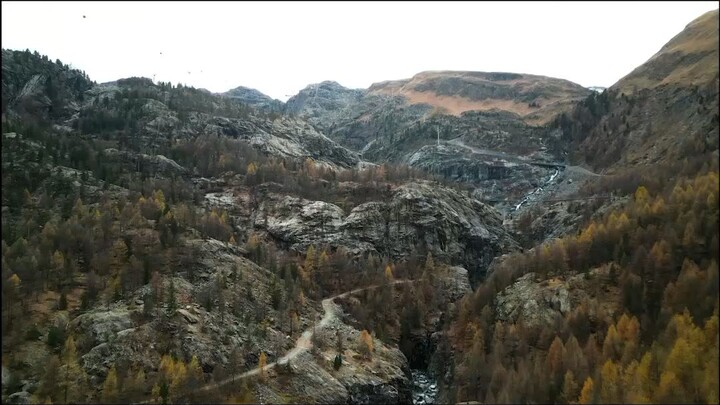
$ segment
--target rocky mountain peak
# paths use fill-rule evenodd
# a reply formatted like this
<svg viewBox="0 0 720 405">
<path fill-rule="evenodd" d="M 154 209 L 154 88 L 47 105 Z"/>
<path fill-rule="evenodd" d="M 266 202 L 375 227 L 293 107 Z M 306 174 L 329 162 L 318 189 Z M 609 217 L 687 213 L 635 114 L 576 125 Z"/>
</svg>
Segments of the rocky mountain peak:
<svg viewBox="0 0 720 405">
<path fill-rule="evenodd" d="M 260 109 L 266 109 L 274 111 L 278 111 L 282 110 L 284 103 L 281 101 L 270 97 L 256 89 L 243 86 L 239 86 L 224 93 L 220 93 L 219 95 L 231 98 Z"/>
</svg>

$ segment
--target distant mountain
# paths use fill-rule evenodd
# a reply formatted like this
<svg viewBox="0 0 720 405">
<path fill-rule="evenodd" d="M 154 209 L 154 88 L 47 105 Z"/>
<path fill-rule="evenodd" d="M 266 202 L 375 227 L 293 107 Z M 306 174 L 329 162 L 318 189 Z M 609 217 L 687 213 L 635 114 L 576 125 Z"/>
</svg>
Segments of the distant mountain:
<svg viewBox="0 0 720 405">
<path fill-rule="evenodd" d="M 219 94 L 223 96 L 235 99 L 241 102 L 263 110 L 279 112 L 283 109 L 284 104 L 281 100 L 274 99 L 255 89 L 242 86 L 240 86 L 225 92 Z"/>
<path fill-rule="evenodd" d="M 590 89 L 588 90 L 594 91 L 598 93 L 601 93 L 606 90 L 606 87 L 596 86 L 591 86 L 586 88 Z"/>
<path fill-rule="evenodd" d="M 497 109 L 511 112 L 520 115 L 527 123 L 540 124 L 547 122 L 559 112 L 567 110 L 569 105 L 582 99 L 589 94 L 588 89 L 566 80 L 534 75 L 496 72 L 438 71 L 420 72 L 410 79 L 383 82 L 374 84 L 367 90 L 372 94 L 378 93 L 403 96 L 409 104 L 428 104 L 447 114 L 458 115 L 467 111 L 485 111 Z"/>
</svg>

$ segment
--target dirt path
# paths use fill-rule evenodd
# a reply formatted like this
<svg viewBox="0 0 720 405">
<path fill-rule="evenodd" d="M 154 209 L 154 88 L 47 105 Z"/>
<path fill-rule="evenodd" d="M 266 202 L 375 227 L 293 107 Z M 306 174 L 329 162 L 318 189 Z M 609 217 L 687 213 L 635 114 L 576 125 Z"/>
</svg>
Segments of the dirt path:
<svg viewBox="0 0 720 405">
<path fill-rule="evenodd" d="M 465 144 L 462 140 L 456 138 L 445 142 L 447 143 L 467 149 L 476 154 L 480 154 L 485 155 L 499 157 L 509 161 L 521 163 L 530 163 L 529 161 L 518 156 L 512 155 L 505 153 L 497 151 L 479 148 Z"/>
<path fill-rule="evenodd" d="M 589 176 L 600 177 L 605 176 L 602 174 L 598 174 L 591 171 L 590 170 L 580 166 L 566 166 L 566 170 L 581 174 L 587 175 Z"/>
<path fill-rule="evenodd" d="M 314 329 L 327 327 L 333 321 L 338 319 L 338 307 L 334 302 L 335 299 L 345 297 L 362 291 L 374 289 L 386 285 L 395 285 L 415 282 L 415 280 L 397 280 L 388 284 L 380 285 L 374 285 L 345 292 L 322 300 L 322 305 L 324 312 L 323 318 L 313 326 L 304 331 L 297 340 L 294 348 L 289 351 L 282 357 L 275 362 L 268 364 L 261 369 L 267 371 L 273 368 L 278 364 L 284 364 L 298 356 L 299 354 L 312 348 L 312 338 Z M 198 389 L 199 392 L 211 390 L 219 387 L 231 382 L 236 381 L 259 374 L 261 370 L 260 368 L 255 368 L 241 374 L 210 384 L 204 386 Z M 148 400 L 139 403 L 143 404 L 152 402 Z"/>
</svg>

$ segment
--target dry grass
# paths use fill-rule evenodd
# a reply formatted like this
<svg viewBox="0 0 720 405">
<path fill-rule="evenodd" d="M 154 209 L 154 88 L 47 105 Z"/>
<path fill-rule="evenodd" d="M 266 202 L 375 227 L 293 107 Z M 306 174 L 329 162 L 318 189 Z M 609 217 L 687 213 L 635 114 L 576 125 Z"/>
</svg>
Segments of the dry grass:
<svg viewBox="0 0 720 405">
<path fill-rule="evenodd" d="M 377 94 L 401 96 L 405 97 L 409 104 L 427 104 L 444 113 L 457 116 L 467 111 L 487 111 L 496 109 L 511 112 L 525 118 L 528 123 L 537 125 L 545 123 L 558 114 L 571 108 L 573 101 L 580 99 L 586 95 L 581 88 L 573 83 L 541 76 L 527 75 L 506 80 L 490 80 L 489 74 L 478 72 L 432 71 L 419 73 L 409 80 L 389 81 L 374 84 L 369 89 L 371 93 Z M 509 98 L 494 98 L 479 100 L 475 100 L 457 95 L 442 95 L 432 90 L 418 91 L 419 86 L 427 87 L 428 81 L 458 78 L 468 85 L 508 87 L 520 94 L 535 92 L 543 93 L 542 89 L 549 85 L 553 86 L 553 91 L 547 91 L 535 100 L 541 107 L 530 107 L 527 102 Z"/>
<path fill-rule="evenodd" d="M 630 95 L 635 89 L 652 88 L 663 85 L 673 85 L 690 86 L 705 83 L 715 78 L 718 72 L 718 10 L 714 10 L 703 15 L 687 25 L 685 29 L 673 38 L 657 53 L 646 62 L 631 72 L 612 87 Z M 668 72 L 661 80 L 653 79 L 654 73 L 659 71 Z M 700 59 L 694 60 L 694 56 Z"/>
</svg>

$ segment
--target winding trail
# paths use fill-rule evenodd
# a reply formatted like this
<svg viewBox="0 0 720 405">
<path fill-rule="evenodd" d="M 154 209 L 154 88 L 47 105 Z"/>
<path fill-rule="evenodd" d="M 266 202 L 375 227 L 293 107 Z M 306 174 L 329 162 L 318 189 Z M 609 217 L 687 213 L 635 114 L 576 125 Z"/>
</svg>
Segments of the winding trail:
<svg viewBox="0 0 720 405">
<path fill-rule="evenodd" d="M 338 319 L 338 306 L 334 302 L 335 299 L 342 298 L 363 291 L 385 286 L 389 286 L 414 282 L 416 280 L 396 280 L 390 283 L 370 286 L 356 289 L 339 294 L 322 300 L 322 307 L 324 311 L 324 315 L 321 320 L 303 332 L 297 340 L 294 348 L 289 351 L 282 357 L 275 362 L 268 364 L 261 369 L 267 371 L 273 368 L 278 364 L 285 364 L 296 357 L 300 354 L 312 348 L 312 337 L 315 329 L 327 327 L 333 321 Z M 214 383 L 208 384 L 198 389 L 197 392 L 209 391 L 229 383 L 260 374 L 261 368 L 255 368 L 240 374 L 236 375 Z M 150 403 L 151 399 L 139 403 L 142 404 Z"/>
<path fill-rule="evenodd" d="M 566 165 L 566 170 L 575 172 L 577 173 L 595 177 L 602 177 L 606 175 L 596 173 L 589 170 L 581 166 L 572 166 L 568 165 L 567 167 Z"/>
<path fill-rule="evenodd" d="M 445 142 L 445 143 L 464 148 L 470 150 L 472 153 L 502 158 L 510 162 L 519 163 L 532 164 L 532 160 L 515 155 L 513 155 L 498 151 L 480 148 L 468 145 L 458 138 L 450 140 Z"/>
</svg>

